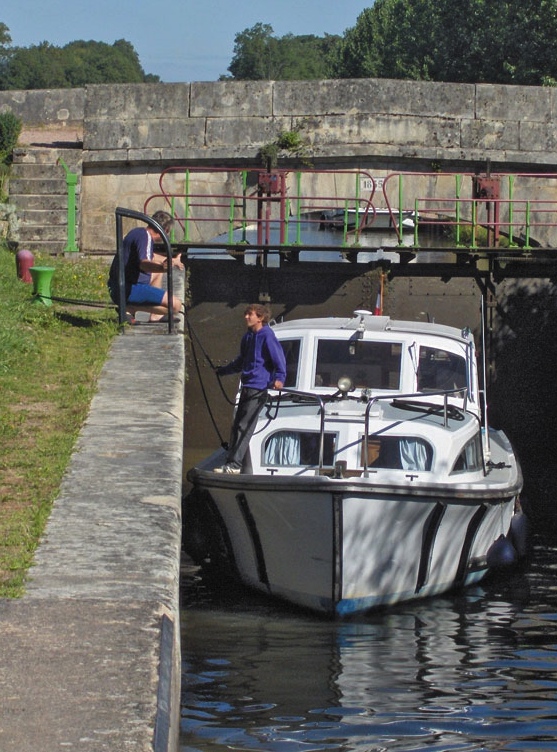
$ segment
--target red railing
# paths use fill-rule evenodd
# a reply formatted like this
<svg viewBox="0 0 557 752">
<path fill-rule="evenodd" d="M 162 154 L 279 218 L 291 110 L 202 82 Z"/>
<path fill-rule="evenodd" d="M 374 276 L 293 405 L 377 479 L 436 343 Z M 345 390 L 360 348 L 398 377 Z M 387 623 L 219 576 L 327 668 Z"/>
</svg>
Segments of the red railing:
<svg viewBox="0 0 557 752">
<path fill-rule="evenodd" d="M 557 248 L 557 174 L 497 174 L 402 172 L 376 177 L 368 170 L 275 170 L 193 167 L 169 167 L 159 177 L 160 192 L 149 197 L 144 204 L 144 213 L 151 214 L 157 209 L 166 208 L 176 219 L 172 242 L 194 248 L 237 248 L 249 241 L 252 247 L 266 250 L 297 247 L 320 248 L 320 243 L 305 241 L 306 228 L 338 230 L 336 248 L 358 247 L 364 233 L 381 228 L 393 233 L 398 247 L 420 249 L 425 235 L 435 230 L 438 236 L 445 236 L 442 248 L 452 245 L 456 249 L 520 249 L 527 252 L 537 248 Z M 435 249 L 429 241 L 428 250 Z"/>
</svg>

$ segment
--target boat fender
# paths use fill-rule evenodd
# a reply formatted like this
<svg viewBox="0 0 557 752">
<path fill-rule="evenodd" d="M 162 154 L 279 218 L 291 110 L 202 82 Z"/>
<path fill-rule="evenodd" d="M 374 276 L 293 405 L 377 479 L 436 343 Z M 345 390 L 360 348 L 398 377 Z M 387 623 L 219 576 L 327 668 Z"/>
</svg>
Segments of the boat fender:
<svg viewBox="0 0 557 752">
<path fill-rule="evenodd" d="M 517 553 L 509 538 L 501 534 L 497 540 L 491 545 L 486 554 L 486 560 L 488 568 L 498 568 L 510 566 L 516 563 L 517 559 Z"/>
<path fill-rule="evenodd" d="M 523 558 L 527 555 L 529 546 L 529 519 L 521 510 L 512 517 L 509 535 L 511 541 L 519 557 Z"/>
</svg>

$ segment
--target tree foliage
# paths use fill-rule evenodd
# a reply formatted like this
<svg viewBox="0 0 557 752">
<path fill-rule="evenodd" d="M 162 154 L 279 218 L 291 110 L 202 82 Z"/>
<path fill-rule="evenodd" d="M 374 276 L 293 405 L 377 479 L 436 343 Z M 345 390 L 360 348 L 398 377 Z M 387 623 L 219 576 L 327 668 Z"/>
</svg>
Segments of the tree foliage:
<svg viewBox="0 0 557 752">
<path fill-rule="evenodd" d="M 62 47 L 57 47 L 46 42 L 28 47 L 10 47 L 11 40 L 8 29 L 4 24 L 0 24 L 0 90 L 60 88 L 80 87 L 87 84 L 102 83 L 137 83 L 158 81 L 160 77 L 145 74 L 133 45 L 124 39 L 118 40 L 111 45 L 106 43 L 93 41 L 74 41 Z"/>
<path fill-rule="evenodd" d="M 354 27 L 348 29 L 334 51 L 331 73 L 336 77 L 380 77 L 474 83 L 478 82 L 528 85 L 553 84 L 557 81 L 557 0 L 376 0 L 375 4 L 361 13 Z"/>
<path fill-rule="evenodd" d="M 269 24 L 258 23 L 252 27 L 236 34 L 232 61 L 228 69 L 235 80 L 294 80 L 327 78 L 329 73 L 328 58 L 331 50 L 340 38 L 332 35 L 321 37 L 313 35 L 298 35 L 288 34 L 282 37 L 273 36 L 273 29 Z"/>
<path fill-rule="evenodd" d="M 16 145 L 22 129 L 22 120 L 12 112 L 8 111 L 0 113 L 0 163 L 4 163 L 8 162 L 11 156 L 12 152 Z"/>
</svg>

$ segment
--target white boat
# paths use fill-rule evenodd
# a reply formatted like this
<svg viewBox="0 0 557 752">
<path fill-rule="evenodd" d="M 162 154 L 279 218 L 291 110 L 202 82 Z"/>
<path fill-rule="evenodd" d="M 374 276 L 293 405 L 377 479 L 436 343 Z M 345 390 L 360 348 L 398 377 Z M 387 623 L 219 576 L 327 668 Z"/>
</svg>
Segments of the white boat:
<svg viewBox="0 0 557 752">
<path fill-rule="evenodd" d="M 192 535 L 196 560 L 224 560 L 229 571 L 245 585 L 313 611 L 342 616 L 401 601 L 430 596 L 480 581 L 491 567 L 516 559 L 512 528 L 520 517 L 518 497 L 522 486 L 522 473 L 508 438 L 500 431 L 488 428 L 483 420 L 473 337 L 469 331 L 431 323 L 403 322 L 357 310 L 351 318 L 307 319 L 274 325 L 274 330 L 285 350 L 288 374 L 284 391 L 273 392 L 259 419 L 241 475 L 214 474 L 213 468 L 224 463 L 224 451 L 220 449 L 187 473 L 193 488 L 185 504 L 186 537 Z"/>
<path fill-rule="evenodd" d="M 357 209 L 351 208 L 339 208 L 323 211 L 320 217 L 320 225 L 322 229 L 333 228 L 354 231 L 357 220 L 359 230 L 371 230 L 398 229 L 404 231 L 413 231 L 415 226 L 415 212 L 411 210 L 404 210 L 384 208 L 378 208 L 371 205 Z"/>
</svg>

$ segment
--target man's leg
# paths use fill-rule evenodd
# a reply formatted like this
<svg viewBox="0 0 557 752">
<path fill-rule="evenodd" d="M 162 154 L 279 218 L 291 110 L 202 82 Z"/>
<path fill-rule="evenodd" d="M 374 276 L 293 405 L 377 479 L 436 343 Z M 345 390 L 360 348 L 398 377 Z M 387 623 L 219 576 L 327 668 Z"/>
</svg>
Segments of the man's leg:
<svg viewBox="0 0 557 752">
<path fill-rule="evenodd" d="M 142 310 L 147 311 L 151 314 L 150 319 L 152 321 L 160 320 L 163 316 L 168 314 L 168 295 L 166 291 L 159 287 L 153 285 L 137 284 L 133 286 L 127 301 L 127 310 L 131 312 Z M 180 299 L 173 295 L 173 314 L 180 313 L 182 307 L 182 303 Z"/>
<path fill-rule="evenodd" d="M 267 390 L 259 390 L 243 388 L 241 393 L 232 428 L 229 448 L 227 456 L 227 463 L 237 467 L 241 468 L 243 461 L 248 449 L 250 440 L 254 431 L 258 416 L 267 399 Z"/>
</svg>

